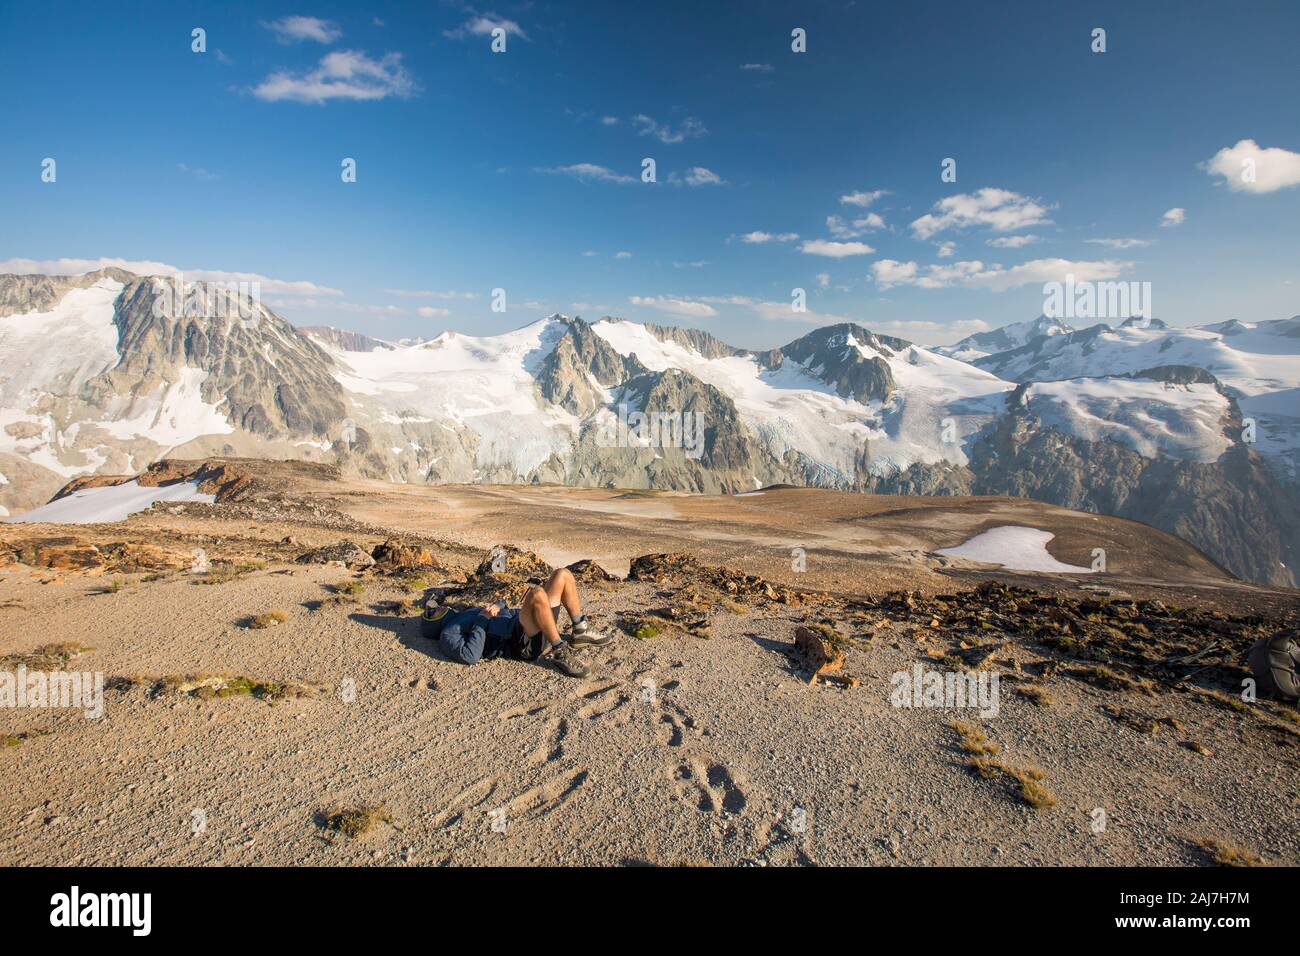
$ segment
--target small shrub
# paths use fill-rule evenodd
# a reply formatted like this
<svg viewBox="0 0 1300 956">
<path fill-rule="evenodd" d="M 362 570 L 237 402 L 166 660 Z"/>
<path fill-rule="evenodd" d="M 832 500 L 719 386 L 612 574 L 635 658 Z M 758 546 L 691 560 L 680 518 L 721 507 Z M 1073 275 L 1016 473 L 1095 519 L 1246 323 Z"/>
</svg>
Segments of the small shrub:
<svg viewBox="0 0 1300 956">
<path fill-rule="evenodd" d="M 1053 696 L 1046 688 L 1034 685 L 1028 685 L 1016 688 L 1017 695 L 1029 701 L 1037 707 L 1044 708 L 1051 706 L 1054 701 Z"/>
<path fill-rule="evenodd" d="M 1221 866 L 1242 867 L 1252 867 L 1265 865 L 1263 859 L 1257 854 L 1247 849 L 1210 837 L 1202 837 L 1194 840 L 1194 844 L 1204 852 L 1212 861 Z"/>
<path fill-rule="evenodd" d="M 266 612 L 252 616 L 248 621 L 246 626 L 251 629 L 264 629 L 277 626 L 288 621 L 289 617 L 288 613 L 280 609 L 273 609 Z"/>
<path fill-rule="evenodd" d="M 964 752 L 974 755 L 997 755 L 1000 751 L 999 745 L 989 739 L 979 727 L 964 721 L 956 720 L 948 724 L 958 735 L 960 745 Z"/>
<path fill-rule="evenodd" d="M 365 835 L 381 823 L 392 824 L 392 816 L 383 805 L 363 805 L 344 808 L 323 814 L 324 828 L 352 839 L 359 838 Z"/>
<path fill-rule="evenodd" d="M 230 564 L 221 564 L 213 567 L 205 573 L 192 575 L 193 583 L 199 585 L 215 585 L 227 583 L 251 572 L 265 568 L 265 562 L 242 562 Z"/>
</svg>

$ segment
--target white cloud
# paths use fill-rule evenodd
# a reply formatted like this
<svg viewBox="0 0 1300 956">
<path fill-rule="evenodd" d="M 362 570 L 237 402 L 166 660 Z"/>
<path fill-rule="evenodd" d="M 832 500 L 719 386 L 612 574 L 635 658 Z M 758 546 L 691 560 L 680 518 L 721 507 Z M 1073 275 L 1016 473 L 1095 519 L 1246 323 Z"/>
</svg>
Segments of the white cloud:
<svg viewBox="0 0 1300 956">
<path fill-rule="evenodd" d="M 949 228 L 962 229 L 974 226 L 986 226 L 1000 232 L 1008 232 L 1034 225 L 1048 223 L 1047 207 L 1037 201 L 1008 190 L 987 187 L 972 194 L 960 194 L 944 198 L 934 205 L 935 212 L 924 215 L 913 222 L 911 227 L 916 237 L 925 240 Z"/>
<path fill-rule="evenodd" d="M 503 29 L 507 35 L 513 35 L 525 40 L 529 39 L 526 33 L 516 21 L 491 14 L 473 16 L 458 28 L 443 31 L 443 35 L 450 39 L 460 40 L 470 36 L 487 36 L 492 34 L 495 29 Z"/>
<path fill-rule="evenodd" d="M 826 289 L 829 287 L 831 279 L 829 273 L 823 272 L 816 275 L 817 284 L 820 289 Z"/>
<path fill-rule="evenodd" d="M 644 136 L 652 136 L 667 144 L 678 144 L 689 138 L 695 138 L 706 134 L 707 130 L 700 121 L 692 117 L 686 117 L 675 130 L 668 124 L 660 124 L 652 118 L 643 114 L 632 117 L 632 122 L 636 124 L 638 133 Z"/>
<path fill-rule="evenodd" d="M 905 262 L 889 259 L 882 259 L 871 264 L 872 278 L 883 288 L 889 288 L 895 285 L 912 284 L 918 272 L 918 265 L 913 261 Z"/>
<path fill-rule="evenodd" d="M 774 68 L 771 64 L 765 63 L 748 63 L 741 65 L 740 70 L 745 71 L 768 73 L 773 72 Z"/>
<path fill-rule="evenodd" d="M 614 258 L 622 260 L 632 258 L 632 253 L 625 251 L 620 251 L 615 254 Z"/>
<path fill-rule="evenodd" d="M 538 300 L 532 299 L 521 301 L 511 301 L 507 306 L 507 311 L 544 312 L 549 313 L 553 311 L 548 305 Z"/>
<path fill-rule="evenodd" d="M 326 54 L 315 69 L 298 76 L 286 70 L 274 72 L 253 89 L 254 95 L 267 102 L 290 101 L 323 104 L 332 99 L 367 101 L 383 99 L 390 96 L 405 98 L 416 92 L 416 86 L 410 73 L 402 66 L 400 53 L 388 53 L 376 61 L 360 51 L 340 50 Z"/>
<path fill-rule="evenodd" d="M 794 311 L 791 300 L 783 301 L 756 301 L 748 303 L 759 317 L 768 321 L 792 321 L 821 326 L 849 322 L 848 318 L 842 316 L 808 310 L 801 312 Z"/>
<path fill-rule="evenodd" d="M 200 181 L 214 181 L 220 178 L 219 175 L 201 167 L 192 167 L 185 163 L 177 163 L 178 170 L 187 174 Z"/>
<path fill-rule="evenodd" d="M 648 297 L 638 296 L 629 296 L 630 304 L 651 308 L 676 315 L 698 318 L 704 318 L 716 316 L 718 312 L 713 307 L 703 302 L 690 300 L 669 296 L 660 295 Z"/>
<path fill-rule="evenodd" d="M 855 219 L 847 223 L 842 217 L 835 215 L 827 216 L 826 225 L 829 232 L 837 238 L 854 238 L 860 236 L 867 231 L 885 228 L 884 220 L 878 215 L 873 212 L 864 217 Z"/>
<path fill-rule="evenodd" d="M 806 240 L 801 244 L 800 251 L 807 254 L 836 258 L 858 255 L 869 254 L 875 251 L 871 246 L 861 242 L 846 242 L 822 240 Z"/>
<path fill-rule="evenodd" d="M 614 116 L 601 116 L 600 122 L 604 125 L 609 126 L 616 125 L 620 122 L 618 117 Z"/>
<path fill-rule="evenodd" d="M 888 190 L 874 190 L 872 191 L 857 191 L 840 196 L 838 201 L 842 204 L 852 205 L 864 208 L 868 207 L 881 197 L 889 194 Z"/>
<path fill-rule="evenodd" d="M 450 290 L 420 290 L 382 289 L 383 294 L 401 297 L 434 299 L 441 300 L 453 300 L 458 299 L 471 300 L 479 297 L 479 293 Z"/>
<path fill-rule="evenodd" d="M 1165 228 L 1175 227 L 1185 222 L 1186 214 L 1186 209 L 1179 207 L 1175 207 L 1168 210 L 1163 214 L 1160 225 Z"/>
<path fill-rule="evenodd" d="M 1253 139 L 1242 139 L 1234 146 L 1221 149 L 1201 166 L 1211 175 L 1219 175 L 1230 190 L 1262 194 L 1300 185 L 1300 153 L 1276 147 L 1262 148 Z"/>
<path fill-rule="evenodd" d="M 990 326 L 984 320 L 972 319 L 943 323 L 927 320 L 896 320 L 884 322 L 872 322 L 871 327 L 873 331 L 897 336 L 923 344 L 940 344 L 975 333 L 989 330 Z"/>
<path fill-rule="evenodd" d="M 325 311 L 384 317 L 409 314 L 407 310 L 397 306 L 361 304 L 337 300 L 322 300 L 310 296 L 309 297 L 268 298 L 263 301 L 275 310 L 302 310 Z"/>
<path fill-rule="evenodd" d="M 673 261 L 673 267 L 680 269 L 698 269 L 706 267 L 709 263 L 707 260 L 696 260 L 692 261 Z"/>
<path fill-rule="evenodd" d="M 628 175 L 617 173 L 603 166 L 586 162 L 564 166 L 541 168 L 536 170 L 543 173 L 568 176 L 586 182 L 600 182 L 626 184 L 637 182 L 636 178 Z"/>
<path fill-rule="evenodd" d="M 1131 267 L 1133 263 L 1110 260 L 1089 261 L 1054 258 L 1033 260 L 1007 269 L 998 264 L 986 264 L 977 260 L 957 262 L 951 265 L 930 265 L 922 269 L 913 261 L 880 260 L 872 264 L 872 276 L 882 289 L 902 284 L 934 289 L 958 286 L 999 291 L 1051 281 L 1063 281 L 1067 275 L 1073 275 L 1076 282 L 1114 279 L 1123 271 Z"/>
<path fill-rule="evenodd" d="M 1025 234 L 1021 235 L 997 237 L 986 240 L 986 244 L 993 247 L 1014 249 L 1023 247 L 1041 241 L 1039 236 L 1032 234 Z"/>
<path fill-rule="evenodd" d="M 1152 244 L 1153 240 L 1134 238 L 1086 238 L 1084 243 L 1095 244 L 1118 250 L 1146 247 Z"/>
<path fill-rule="evenodd" d="M 669 181 L 674 183 L 683 182 L 687 185 L 693 187 L 716 185 L 726 185 L 725 181 L 716 173 L 704 167 L 695 166 L 688 169 L 683 177 L 679 181 L 677 173 L 670 174 Z"/>
<path fill-rule="evenodd" d="M 442 307 L 422 306 L 417 309 L 418 315 L 425 318 L 445 317 L 451 315 L 450 310 Z"/>
<path fill-rule="evenodd" d="M 272 294 L 342 296 L 344 291 L 301 280 L 281 280 L 253 273 L 205 269 L 182 269 L 159 261 L 133 260 L 106 257 L 95 259 L 62 258 L 55 260 L 39 260 L 16 258 L 0 261 L 0 274 L 78 275 L 112 266 L 142 276 L 183 276 L 186 281 L 259 283 L 261 292 Z"/>
<path fill-rule="evenodd" d="M 308 40 L 330 45 L 342 35 L 342 30 L 333 22 L 313 17 L 296 15 L 283 17 L 269 22 L 263 21 L 262 26 L 276 34 L 277 39 L 283 43 L 294 43 Z"/>
<path fill-rule="evenodd" d="M 595 251 L 591 250 L 587 250 L 579 254 L 583 257 L 595 257 L 599 254 Z"/>
<path fill-rule="evenodd" d="M 956 248 L 956 243 L 952 241 L 943 241 L 936 244 L 938 257 L 943 258 L 950 258 L 955 254 Z"/>
<path fill-rule="evenodd" d="M 760 230 L 756 230 L 739 236 L 740 240 L 747 244 L 764 244 L 772 242 L 788 242 L 798 240 L 799 234 L 791 232 L 775 234 Z"/>
</svg>

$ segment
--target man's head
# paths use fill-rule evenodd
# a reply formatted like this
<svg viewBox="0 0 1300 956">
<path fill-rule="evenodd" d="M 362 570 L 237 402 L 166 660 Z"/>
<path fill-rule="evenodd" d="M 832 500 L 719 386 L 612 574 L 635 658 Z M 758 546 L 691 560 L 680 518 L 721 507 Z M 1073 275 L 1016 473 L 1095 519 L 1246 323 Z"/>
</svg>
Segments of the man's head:
<svg viewBox="0 0 1300 956">
<path fill-rule="evenodd" d="M 421 632 L 423 636 L 431 640 L 436 640 L 439 636 L 443 627 L 452 614 L 452 608 L 445 605 L 432 605 L 426 607 L 421 618 Z"/>
</svg>

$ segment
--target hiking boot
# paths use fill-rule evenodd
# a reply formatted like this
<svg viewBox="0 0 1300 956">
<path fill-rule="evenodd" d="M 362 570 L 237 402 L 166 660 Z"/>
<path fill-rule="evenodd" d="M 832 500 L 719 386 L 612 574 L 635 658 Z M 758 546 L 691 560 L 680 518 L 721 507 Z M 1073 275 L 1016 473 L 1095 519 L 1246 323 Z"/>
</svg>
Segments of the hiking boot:
<svg viewBox="0 0 1300 956">
<path fill-rule="evenodd" d="M 594 628 L 585 617 L 581 622 L 573 624 L 567 640 L 574 645 L 585 645 L 602 646 L 611 643 L 614 639 L 614 635 Z"/>
<path fill-rule="evenodd" d="M 590 672 L 590 668 L 572 647 L 566 643 L 561 643 L 552 649 L 543 657 L 556 669 L 569 676 L 576 677 L 586 677 Z"/>
</svg>

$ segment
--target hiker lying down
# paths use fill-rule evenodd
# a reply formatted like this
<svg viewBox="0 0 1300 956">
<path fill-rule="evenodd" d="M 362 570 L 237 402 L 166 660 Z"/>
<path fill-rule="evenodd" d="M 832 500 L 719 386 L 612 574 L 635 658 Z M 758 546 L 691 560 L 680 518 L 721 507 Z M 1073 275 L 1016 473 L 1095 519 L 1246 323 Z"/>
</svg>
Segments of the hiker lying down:
<svg viewBox="0 0 1300 956">
<path fill-rule="evenodd" d="M 569 676 L 586 676 L 590 669 L 574 649 L 574 645 L 605 645 L 614 638 L 593 628 L 583 615 L 574 577 L 566 568 L 554 571 L 544 586 L 532 588 L 525 596 L 519 609 L 510 609 L 497 603 L 460 611 L 441 605 L 426 608 L 422 620 L 422 629 L 426 637 L 437 640 L 441 649 L 450 659 L 468 664 L 500 656 L 529 660 L 542 659 Z M 558 625 L 560 607 L 567 611 L 571 624 L 567 640 L 560 633 Z"/>
</svg>

